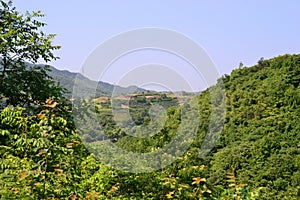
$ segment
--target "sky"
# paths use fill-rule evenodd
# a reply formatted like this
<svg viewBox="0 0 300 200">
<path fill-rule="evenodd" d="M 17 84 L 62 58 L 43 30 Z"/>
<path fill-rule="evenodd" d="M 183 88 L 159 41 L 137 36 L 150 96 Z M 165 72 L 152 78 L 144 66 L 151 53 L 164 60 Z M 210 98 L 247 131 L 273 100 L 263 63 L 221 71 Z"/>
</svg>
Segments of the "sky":
<svg viewBox="0 0 300 200">
<path fill-rule="evenodd" d="M 41 20 L 47 23 L 44 32 L 57 34 L 54 43 L 63 47 L 55 53 L 61 59 L 50 64 L 57 68 L 76 72 L 80 70 L 91 53 L 101 44 L 114 36 L 124 32 L 143 27 L 154 27 L 176 31 L 190 38 L 202 47 L 213 62 L 220 75 L 228 74 L 242 62 L 245 66 L 253 66 L 262 56 L 266 59 L 285 54 L 296 54 L 300 52 L 300 28 L 299 24 L 300 16 L 300 0 L 265 0 L 261 1 L 255 0 L 188 0 L 184 1 L 174 0 L 154 1 L 128 0 L 112 0 L 108 1 L 98 0 L 81 1 L 53 0 L 15 0 L 14 4 L 19 11 L 31 10 L 41 10 L 46 16 Z M 116 83 L 117 77 L 107 76 L 106 81 Z M 147 59 L 156 57 L 155 53 L 150 53 Z M 166 55 L 166 59 L 177 60 Z M 184 70 L 179 70 L 178 74 L 183 74 Z M 116 74 L 119 66 L 112 72 Z M 135 58 L 143 57 L 137 54 Z M 185 76 L 189 76 L 189 71 Z"/>
</svg>

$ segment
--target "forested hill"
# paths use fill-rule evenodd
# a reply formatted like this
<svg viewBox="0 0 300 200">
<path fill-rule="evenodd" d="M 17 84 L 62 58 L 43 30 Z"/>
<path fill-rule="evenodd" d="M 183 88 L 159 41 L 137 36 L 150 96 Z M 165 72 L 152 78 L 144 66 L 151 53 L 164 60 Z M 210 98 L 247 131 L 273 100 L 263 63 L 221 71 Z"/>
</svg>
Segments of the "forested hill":
<svg viewBox="0 0 300 200">
<path fill-rule="evenodd" d="M 147 188 L 149 197 L 157 196 L 161 199 L 166 196 L 178 199 L 196 199 L 194 195 L 201 197 L 208 197 L 225 198 L 230 196 L 234 199 L 299 199 L 300 195 L 300 88 L 300 55 L 285 55 L 266 60 L 260 59 L 257 65 L 250 67 L 241 67 L 232 71 L 231 75 L 224 75 L 221 79 L 224 83 L 226 95 L 226 114 L 225 123 L 219 139 L 210 154 L 203 159 L 198 158 L 204 136 L 207 132 L 210 121 L 209 113 L 211 112 L 209 90 L 205 91 L 198 96 L 200 112 L 198 135 L 187 152 L 170 166 L 164 168 L 162 172 L 133 176 L 139 177 L 135 184 L 130 186 L 125 184 L 120 187 L 120 193 L 140 195 L 139 187 Z M 135 138 L 128 136 L 123 137 L 116 142 L 118 146 L 130 151 L 143 153 L 163 148 L 176 135 L 180 121 L 180 110 L 172 108 L 168 110 L 169 117 L 165 126 L 161 132 L 149 139 Z M 202 183 L 197 186 L 193 181 L 195 177 L 205 178 Z M 212 194 L 206 191 L 207 187 L 211 190 Z M 202 170 L 196 166 L 203 166 Z"/>
<path fill-rule="evenodd" d="M 131 200 L 150 199 L 197 199 L 214 200 L 219 199 L 300 200 L 300 55 L 283 55 L 268 60 L 260 59 L 254 67 L 243 67 L 233 70 L 231 74 L 220 77 L 216 84 L 196 95 L 192 94 L 177 96 L 171 93 L 161 93 L 157 92 L 116 96 L 109 98 L 113 85 L 100 83 L 99 98 L 86 98 L 94 93 L 94 86 L 98 84 L 78 74 L 79 84 L 77 90 L 84 98 L 70 99 L 62 88 L 47 74 L 49 68 L 43 65 L 38 65 L 38 61 L 50 62 L 58 59 L 53 52 L 61 47 L 51 43 L 56 34 L 46 34 L 41 30 L 46 24 L 38 19 L 44 16 L 40 11 L 23 14 L 19 13 L 11 1 L 0 0 L 0 167 L 0 199 L 34 199 L 49 200 L 60 199 L 64 200 L 99 199 Z M 71 92 L 77 74 L 52 68 L 51 75 Z"/>
<path fill-rule="evenodd" d="M 219 79 L 223 81 L 226 94 L 226 112 L 225 123 L 219 139 L 209 155 L 203 158 L 199 157 L 203 140 L 211 122 L 211 97 L 208 89 L 197 96 L 200 112 L 198 135 L 187 152 L 174 163 L 155 173 L 123 176 L 124 182 L 120 181 L 119 194 L 124 198 L 132 195 L 139 198 L 155 198 L 196 199 L 200 198 L 215 199 L 226 199 L 230 197 L 234 199 L 299 199 L 300 195 L 300 88 L 300 55 L 283 55 L 268 60 L 260 59 L 257 65 L 250 67 L 241 67 L 232 71 L 231 75 L 225 75 Z M 109 117 L 102 118 L 102 114 L 108 109 L 103 104 L 99 111 L 100 124 L 104 124 L 102 128 L 108 132 L 120 133 L 120 138 L 116 141 L 116 145 L 126 150 L 138 153 L 152 152 L 163 148 L 176 136 L 181 122 L 180 117 L 180 107 L 172 107 L 167 110 L 168 118 L 163 129 L 151 138 L 139 138 L 126 135 L 112 122 L 108 123 Z M 120 162 L 129 167 L 139 165 L 138 161 L 134 163 L 129 162 L 124 158 L 112 158 L 113 164 Z M 96 146 L 101 153 L 106 154 L 109 149 Z M 174 155 L 170 154 L 165 156 L 171 158 Z M 143 168 L 146 164 L 140 163 Z M 180 127 L 184 129 L 190 127 Z"/>
<path fill-rule="evenodd" d="M 50 72 L 47 73 L 56 81 L 59 82 L 61 86 L 65 88 L 71 93 L 72 93 L 75 82 L 75 79 L 77 79 L 75 87 L 77 87 L 77 91 L 80 91 L 80 94 L 77 95 L 85 98 L 90 97 L 95 97 L 95 90 L 96 88 L 93 86 L 97 85 L 97 89 L 96 97 L 103 96 L 109 96 L 113 93 L 114 87 L 121 93 L 127 94 L 129 90 L 130 91 L 141 92 L 146 92 L 147 90 L 133 86 L 126 88 L 118 86 L 115 86 L 111 84 L 105 82 L 99 81 L 100 82 L 93 81 L 79 73 L 72 72 L 65 70 L 61 70 L 57 69 L 54 67 L 50 66 Z M 68 94 L 69 97 L 72 94 Z"/>
<path fill-rule="evenodd" d="M 300 83 L 300 55 L 284 55 L 267 60 L 260 59 L 257 65 L 249 68 L 244 68 L 233 70 L 230 76 L 225 76 L 222 78 L 226 89 L 226 119 L 224 128 L 214 154 L 209 159 L 208 163 L 210 174 L 208 180 L 213 185 L 226 185 L 226 173 L 232 168 L 239 183 L 247 184 L 254 191 L 261 193 L 256 199 L 296 199 L 300 197 Z"/>
<path fill-rule="evenodd" d="M 185 105 L 178 105 L 167 108 L 166 113 L 167 117 L 163 128 L 157 133 L 148 138 L 130 136 L 125 134 L 115 123 L 111 122 L 112 118 L 101 118 L 101 113 L 110 111 L 109 105 L 99 105 L 98 116 L 102 128 L 120 136 L 108 141 L 92 141 L 84 146 L 78 134 L 81 127 L 73 127 L 71 112 L 63 111 L 64 106 L 49 98 L 45 105 L 41 105 L 38 114 L 26 115 L 25 108 L 15 107 L 8 107 L 3 109 L 0 114 L 0 199 L 7 199 L 192 199 L 245 199 L 272 200 L 276 199 L 299 200 L 300 194 L 300 55 L 284 55 L 267 60 L 260 59 L 258 64 L 252 67 L 243 67 L 233 70 L 230 75 L 225 75 L 219 79 L 218 84 L 223 81 L 226 94 L 226 113 L 225 122 L 219 138 L 211 152 L 205 157 L 199 157 L 199 153 L 210 123 L 214 123 L 215 118 L 211 121 L 211 97 L 209 92 L 213 87 L 196 96 L 196 101 L 199 105 L 200 119 L 196 137 L 184 155 L 175 158 L 175 162 L 158 170 L 148 173 L 128 173 L 105 165 L 95 158 L 96 154 L 92 154 L 85 148 L 90 145 L 94 151 L 103 156 L 101 161 L 105 160 L 107 156 L 112 165 L 120 163 L 129 169 L 133 166 L 142 168 L 152 162 L 143 163 L 135 159 L 129 160 L 124 156 L 116 157 L 116 152 L 111 151 L 105 143 L 110 142 L 122 149 L 135 153 L 149 153 L 162 150 L 176 135 L 179 128 L 186 129 L 190 127 L 180 127 L 182 109 L 190 109 Z M 164 156 L 157 162 L 162 162 L 173 157 L 172 152 L 164 151 Z M 83 113 L 82 119 L 87 121 L 82 126 L 89 126 L 88 113 Z M 134 107 L 128 109 L 138 108 L 137 101 Z M 179 142 L 186 143 L 188 139 Z"/>
</svg>

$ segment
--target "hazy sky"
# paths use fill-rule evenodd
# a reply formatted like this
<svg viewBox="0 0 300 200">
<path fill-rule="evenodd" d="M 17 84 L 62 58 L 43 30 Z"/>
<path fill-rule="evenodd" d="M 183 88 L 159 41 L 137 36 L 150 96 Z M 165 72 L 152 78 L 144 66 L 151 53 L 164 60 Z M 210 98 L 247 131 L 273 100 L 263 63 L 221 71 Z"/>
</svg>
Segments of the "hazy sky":
<svg viewBox="0 0 300 200">
<path fill-rule="evenodd" d="M 138 28 L 147 27 L 154 27 L 165 28 L 177 31 L 190 37 L 205 49 L 221 74 L 228 73 L 242 62 L 247 66 L 255 64 L 261 57 L 268 58 L 287 53 L 300 53 L 300 28 L 299 24 L 300 16 L 300 1 L 296 0 L 223 0 L 188 0 L 184 1 L 174 0 L 155 1 L 137 0 L 90 0 L 86 1 L 48 0 L 15 0 L 14 3 L 18 10 L 40 10 L 47 16 L 43 19 L 48 25 L 45 29 L 45 33 L 57 33 L 55 44 L 61 45 L 62 49 L 56 52 L 61 59 L 51 64 L 60 69 L 67 69 L 73 71 L 78 71 L 90 53 L 100 44 L 109 38 L 119 33 Z"/>
</svg>

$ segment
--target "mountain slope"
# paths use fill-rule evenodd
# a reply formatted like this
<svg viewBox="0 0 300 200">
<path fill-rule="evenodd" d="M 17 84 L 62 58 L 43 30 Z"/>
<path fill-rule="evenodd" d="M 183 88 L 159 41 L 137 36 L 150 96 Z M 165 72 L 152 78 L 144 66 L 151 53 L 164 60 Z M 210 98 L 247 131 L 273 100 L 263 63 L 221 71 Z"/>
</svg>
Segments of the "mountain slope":
<svg viewBox="0 0 300 200">
<path fill-rule="evenodd" d="M 168 108 L 166 112 L 167 118 L 161 130 L 149 137 L 136 137 L 125 133 L 124 129 L 110 124 L 109 118 L 98 115 L 98 127 L 108 125 L 111 133 L 122 136 L 115 139 L 81 144 L 78 133 L 80 127 L 74 128 L 72 117 L 68 118 L 54 102 L 47 103 L 39 114 L 30 116 L 24 114 L 24 108 L 15 108 L 9 107 L 0 112 L 0 199 L 45 199 L 49 198 L 66 199 L 202 199 L 214 200 L 218 199 L 299 200 L 300 192 L 300 55 L 284 55 L 268 60 L 261 60 L 253 67 L 236 69 L 231 74 L 221 77 L 218 82 L 223 81 L 226 91 L 226 119 L 218 142 L 207 156 L 199 158 L 199 153 L 210 123 L 216 124 L 217 118 L 210 118 L 212 101 L 209 89 L 196 96 L 194 103 L 199 106 L 199 124 L 196 137 L 183 156 L 176 157 L 176 152 L 168 151 L 162 151 L 163 155 L 158 159 L 147 159 L 145 163 L 139 159 L 148 153 L 161 151 L 171 141 L 178 132 L 182 122 L 181 114 L 182 109 L 188 110 L 192 107 L 184 105 Z M 95 160 L 97 155 L 106 157 L 113 164 L 118 163 L 130 170 L 132 165 L 143 168 L 150 164 L 157 162 L 159 166 L 172 157 L 177 158 L 174 162 L 158 170 L 148 173 L 127 173 L 112 167 L 103 165 L 103 159 Z M 83 114 L 80 118 L 88 123 L 81 124 L 94 132 L 93 123 L 90 119 L 88 103 L 84 103 L 84 109 L 78 109 Z M 112 145 L 139 155 L 130 160 L 126 159 L 126 155 L 112 150 Z M 97 105 L 96 111 L 110 113 L 109 105 Z M 183 144 L 192 138 L 177 138 L 176 144 Z M 86 151 L 89 145 L 94 145 L 92 149 L 93 155 Z M 92 112 L 95 112 L 95 103 L 91 100 Z M 181 128 L 190 128 L 190 125 Z M 175 145 L 177 151 L 179 146 Z"/>
<path fill-rule="evenodd" d="M 110 96 L 112 93 L 114 89 L 118 91 L 118 93 L 125 94 L 129 92 L 146 92 L 147 90 L 134 86 L 126 87 L 128 88 L 117 86 L 115 86 L 111 84 L 103 82 L 99 82 L 93 81 L 91 80 L 79 73 L 70 72 L 66 70 L 59 70 L 51 66 L 50 68 L 51 70 L 49 74 L 55 81 L 59 82 L 61 86 L 65 88 L 71 93 L 73 92 L 73 88 L 76 87 L 76 91 L 80 91 L 80 94 L 75 95 L 77 96 L 84 97 L 95 97 L 95 87 L 94 87 L 97 83 L 96 97 L 103 96 Z M 75 79 L 77 79 L 76 83 L 77 83 L 75 86 Z M 68 95 L 71 96 L 71 94 Z"/>
<path fill-rule="evenodd" d="M 227 185 L 226 181 L 228 181 L 227 173 L 234 169 L 234 174 L 238 183 L 244 183 L 249 185 L 252 189 L 260 194 L 260 199 L 293 199 L 300 194 L 300 89 L 300 55 L 284 55 L 268 60 L 260 60 L 257 65 L 249 68 L 235 69 L 230 76 L 224 76 L 223 80 L 226 90 L 226 109 L 227 111 L 225 124 L 219 141 L 216 147 L 217 151 L 209 160 L 210 174 L 208 179 L 211 184 L 216 185 Z"/>
<path fill-rule="evenodd" d="M 211 101 L 209 90 L 202 92 L 198 97 L 200 112 L 198 135 L 187 152 L 174 163 L 163 170 L 167 178 L 170 173 L 178 184 L 189 183 L 196 175 L 206 179 L 206 184 L 213 190 L 213 194 L 219 198 L 226 198 L 226 195 L 238 196 L 243 199 L 249 199 L 251 195 L 253 199 L 297 199 L 300 195 L 300 63 L 300 55 L 284 55 L 268 60 L 261 59 L 256 66 L 233 70 L 231 75 L 226 75 L 219 79 L 224 83 L 226 94 L 226 117 L 224 126 L 219 139 L 210 154 L 203 159 L 199 158 L 199 153 L 210 123 Z M 150 152 L 154 149 L 161 149 L 171 141 L 177 131 L 180 124 L 180 108 L 173 110 L 168 110 L 170 114 L 164 128 L 154 136 L 148 139 L 125 136 L 117 141 L 117 145 L 129 151 L 142 153 Z M 175 194 L 177 199 L 185 199 L 188 197 L 182 193 L 182 188 L 169 188 Z M 194 167 L 204 165 L 205 169 L 192 176 L 188 174 Z M 163 198 L 166 194 L 154 189 L 147 193 L 162 195 L 158 198 Z M 154 188 L 151 184 L 155 185 L 157 179 L 153 178 L 153 182 L 148 183 L 147 188 Z M 193 193 L 193 183 L 184 189 Z M 138 196 L 138 189 L 133 186 L 131 192 Z M 153 172 L 150 176 L 161 177 Z M 120 188 L 127 187 L 125 183 Z M 125 197 L 127 190 L 123 190 Z M 146 183 L 138 183 L 141 185 Z"/>
</svg>

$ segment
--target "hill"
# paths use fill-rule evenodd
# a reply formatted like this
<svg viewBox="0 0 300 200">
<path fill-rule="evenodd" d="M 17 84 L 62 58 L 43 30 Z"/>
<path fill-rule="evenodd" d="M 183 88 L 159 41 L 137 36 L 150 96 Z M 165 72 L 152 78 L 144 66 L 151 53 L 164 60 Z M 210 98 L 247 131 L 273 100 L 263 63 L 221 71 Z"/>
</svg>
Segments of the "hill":
<svg viewBox="0 0 300 200">
<path fill-rule="evenodd" d="M 181 138 L 176 137 L 179 130 L 190 130 L 189 122 L 184 126 L 180 126 L 186 119 L 182 118 L 183 110 L 190 112 L 194 111 L 186 104 L 176 103 L 176 99 L 172 99 L 173 104 L 166 108 L 165 121 L 158 115 L 151 115 L 142 108 L 150 108 L 144 105 L 165 105 L 172 97 L 158 94 L 130 97 L 132 101 L 127 105 L 123 104 L 121 98 L 117 99 L 120 104 L 116 109 L 128 109 L 134 121 L 143 128 L 149 124 L 148 129 L 135 129 L 137 135 L 131 135 L 124 129 L 116 124 L 112 117 L 112 112 L 108 98 L 93 99 L 90 106 L 87 100 L 83 100 L 81 108 L 75 111 L 81 114 L 82 124 L 75 129 L 72 122 L 73 117 L 68 117 L 70 113 L 62 113 L 58 103 L 50 99 L 38 115 L 26 116 L 23 108 L 6 108 L 0 112 L 0 199 L 155 199 L 248 199 L 271 200 L 277 199 L 298 200 L 300 195 L 300 55 L 285 55 L 266 60 L 261 59 L 255 66 L 236 69 L 230 74 L 220 77 L 217 84 L 197 95 L 192 100 L 199 109 L 199 119 L 196 124 L 198 127 L 195 138 L 185 137 L 184 133 Z M 219 125 L 220 116 L 212 116 L 213 106 L 218 96 L 212 96 L 211 92 L 222 82 L 226 93 L 225 98 L 226 117 L 219 138 L 209 153 L 204 157 L 198 156 L 208 131 L 210 136 L 214 136 L 213 132 L 218 129 L 214 125 L 210 130 L 210 124 Z M 114 168 L 118 163 L 127 169 L 137 167 L 150 173 L 132 173 Z M 95 100 L 98 122 L 96 131 L 90 119 L 90 112 L 95 110 Z M 140 160 L 153 152 L 163 152 L 161 159 Z M 182 156 L 176 156 L 182 144 L 189 143 L 191 139 L 192 143 Z M 174 151 L 163 151 L 173 138 L 178 145 Z M 103 128 L 109 134 L 105 140 L 98 138 L 97 131 Z M 85 143 L 81 142 L 78 133 L 81 134 L 82 128 L 94 134 L 82 135 Z M 161 168 L 148 169 L 154 166 L 161 166 L 167 161 L 174 158 L 174 162 Z M 115 147 L 123 150 L 129 155 L 121 155 L 112 148 Z M 158 119 L 151 126 L 151 119 Z M 110 161 L 109 165 L 104 165 L 103 161 Z M 160 128 L 158 132 L 152 133 L 158 127 Z M 149 131 L 146 135 L 141 130 Z M 151 114 L 156 114 L 154 108 Z"/>
<path fill-rule="evenodd" d="M 162 176 L 170 182 L 161 184 L 170 184 L 168 191 L 173 191 L 171 197 L 178 199 L 195 199 L 187 196 L 197 190 L 190 181 L 196 177 L 205 178 L 204 186 L 200 184 L 198 189 L 204 192 L 197 197 L 209 197 L 204 188 L 209 187 L 218 198 L 225 197 L 224 189 L 228 189 L 227 193 L 240 198 L 267 199 L 297 199 L 300 195 L 300 68 L 300 55 L 284 55 L 267 60 L 260 59 L 258 64 L 252 67 L 245 67 L 233 70 L 231 74 L 222 76 L 218 82 L 223 81 L 226 93 L 226 113 L 225 122 L 219 139 L 209 155 L 203 158 L 198 157 L 206 133 L 209 128 L 210 120 L 217 124 L 218 118 L 211 118 L 211 100 L 210 91 L 212 87 L 197 96 L 200 112 L 200 120 L 196 138 L 186 153 L 170 166 L 164 168 L 162 174 L 151 173 L 151 175 L 139 176 L 142 180 L 129 187 L 124 182 L 119 192 L 127 197 L 129 191 L 137 196 L 142 194 L 138 192 L 138 184 L 148 188 L 147 192 L 161 198 L 169 194 L 158 190 L 155 185 L 160 181 L 156 179 Z M 167 110 L 168 117 L 162 130 L 150 138 L 143 138 L 133 137 L 129 135 L 113 123 L 107 123 L 107 118 L 100 118 L 105 125 L 112 124 L 105 128 L 108 133 L 121 134 L 115 144 L 123 149 L 137 153 L 149 153 L 154 150 L 162 150 L 176 135 L 182 122 L 180 111 L 183 107 L 172 107 Z M 125 157 L 120 161 L 109 153 L 113 166 L 118 162 L 128 167 L 135 167 L 140 164 L 142 168 L 154 165 L 155 160 L 151 161 L 149 165 L 144 163 L 130 162 Z M 93 148 L 98 148 L 101 156 L 109 150 L 106 148 L 102 149 L 101 143 L 95 143 Z M 156 177 L 145 183 L 141 177 L 152 177 Z M 197 171 L 195 166 L 205 166 L 195 174 L 191 171 Z M 164 156 L 168 158 L 175 156 L 171 153 Z M 180 185 L 189 183 L 185 189 Z M 140 198 L 149 198 L 154 196 L 140 196 Z M 103 113 L 100 109 L 99 114 Z"/>
<path fill-rule="evenodd" d="M 146 92 L 147 90 L 134 86 L 126 87 L 128 88 L 113 85 L 105 82 L 100 81 L 98 82 L 91 80 L 88 78 L 79 73 L 76 73 L 65 70 L 59 70 L 52 66 L 50 66 L 51 71 L 48 73 L 55 81 L 59 82 L 61 86 L 67 89 L 70 93 L 72 93 L 74 87 L 76 87 L 76 91 L 80 91 L 81 92 L 76 95 L 78 96 L 87 98 L 90 97 L 111 96 L 112 93 L 114 89 L 118 91 L 118 93 L 122 94 L 126 94 L 130 92 Z M 97 84 L 96 96 L 94 96 L 95 94 L 95 87 Z M 75 79 L 77 79 L 76 84 L 75 86 Z M 70 96 L 71 96 L 71 94 L 67 94 Z"/>
<path fill-rule="evenodd" d="M 208 159 L 210 170 L 209 181 L 214 185 L 223 185 L 226 181 L 226 173 L 233 168 L 236 179 L 240 183 L 248 184 L 252 189 L 260 194 L 259 199 L 297 199 L 300 194 L 300 93 L 300 55 L 283 55 L 267 60 L 260 59 L 258 64 L 252 67 L 233 70 L 230 76 L 224 76 L 222 79 L 224 83 L 226 91 L 226 116 L 224 128 L 214 154 Z"/>
</svg>

